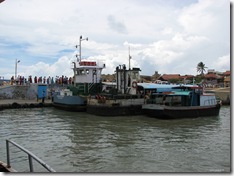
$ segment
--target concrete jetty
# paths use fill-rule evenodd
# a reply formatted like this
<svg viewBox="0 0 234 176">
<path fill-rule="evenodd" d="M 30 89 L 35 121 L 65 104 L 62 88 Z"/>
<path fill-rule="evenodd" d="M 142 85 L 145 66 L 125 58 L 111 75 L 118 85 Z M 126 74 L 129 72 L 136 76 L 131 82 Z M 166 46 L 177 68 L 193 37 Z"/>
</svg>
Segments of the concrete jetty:
<svg viewBox="0 0 234 176">
<path fill-rule="evenodd" d="M 48 107 L 52 107 L 53 105 L 54 104 L 50 101 L 52 100 L 45 100 L 43 104 L 41 100 L 36 101 L 38 100 L 19 99 L 3 99 L 1 100 L 0 101 L 0 110 L 8 109 L 12 109 L 27 108 L 33 108 Z"/>
<path fill-rule="evenodd" d="M 0 110 L 6 109 L 19 108 L 26 108 L 45 107 L 49 107 L 53 106 L 53 104 L 51 100 L 51 90 L 53 89 L 58 91 L 59 90 L 63 88 L 62 86 L 53 85 L 47 86 L 47 94 L 45 98 L 45 102 L 43 103 L 42 104 L 42 99 L 39 97 L 38 99 L 39 89 L 38 87 L 46 84 L 28 84 L 24 85 L 8 85 L 0 86 Z"/>
<path fill-rule="evenodd" d="M 214 92 L 217 97 L 219 97 L 222 102 L 223 105 L 230 105 L 231 95 L 230 91 L 230 87 L 226 87 L 228 88 L 214 88 L 206 89 L 206 90 Z"/>
</svg>

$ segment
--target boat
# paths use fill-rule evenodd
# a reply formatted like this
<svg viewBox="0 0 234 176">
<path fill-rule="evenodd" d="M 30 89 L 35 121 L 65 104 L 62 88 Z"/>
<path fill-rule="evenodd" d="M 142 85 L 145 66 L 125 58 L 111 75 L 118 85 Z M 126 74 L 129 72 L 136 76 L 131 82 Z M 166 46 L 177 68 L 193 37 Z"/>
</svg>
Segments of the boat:
<svg viewBox="0 0 234 176">
<path fill-rule="evenodd" d="M 86 61 L 88 60 L 84 61 L 73 62 L 74 80 L 74 84 L 73 86 L 69 86 L 65 89 L 63 89 L 58 92 L 56 92 L 53 98 L 53 103 L 54 107 L 64 110 L 73 111 L 86 111 L 86 107 L 87 99 L 88 96 L 96 94 L 96 93 L 101 92 L 102 87 L 101 78 L 101 73 L 103 68 L 105 68 L 105 64 L 101 63 L 98 63 L 94 61 Z"/>
<path fill-rule="evenodd" d="M 101 92 L 102 86 L 101 79 L 101 75 L 102 69 L 106 68 L 105 63 L 104 63 L 100 61 L 99 62 L 91 60 L 83 59 L 81 61 L 81 45 L 82 37 L 81 35 L 80 38 L 80 42 L 79 46 L 80 50 L 79 49 L 79 54 L 76 54 L 76 60 L 72 61 L 71 65 L 71 69 L 73 69 L 74 74 L 73 81 L 73 85 L 70 85 L 66 88 L 54 93 L 53 98 L 53 103 L 54 107 L 64 110 L 73 111 L 86 111 L 87 97 L 93 95 L 98 94 L 96 93 Z"/>
<path fill-rule="evenodd" d="M 182 86 L 172 87 L 173 91 L 153 94 L 151 98 L 144 104 L 142 105 L 142 109 L 146 115 L 152 117 L 165 119 L 188 118 L 193 118 L 207 116 L 218 116 L 220 109 L 221 105 L 221 101 L 217 100 L 215 94 L 211 93 L 205 93 L 204 88 L 200 86 L 196 85 L 180 85 Z"/>
<path fill-rule="evenodd" d="M 151 83 L 141 83 L 140 76 L 140 68 L 132 68 L 126 69 L 125 63 L 116 67 L 116 83 L 109 82 L 111 83 L 103 83 L 102 93 L 100 93 L 95 96 L 90 96 L 87 100 L 87 113 L 96 115 L 101 116 L 120 116 L 135 115 L 139 115 L 143 114 L 142 107 L 146 100 L 152 93 L 159 92 L 171 91 L 173 85 L 162 85 Z M 108 88 L 108 92 L 104 87 Z"/>
<path fill-rule="evenodd" d="M 55 93 L 55 95 L 53 99 L 53 106 L 59 109 L 70 111 L 82 112 L 86 111 L 86 97 L 81 97 L 83 96 L 79 95 L 74 96 L 72 91 L 69 89 L 63 89 L 60 91 Z"/>
<path fill-rule="evenodd" d="M 43 167 L 49 172 L 57 172 L 42 160 L 39 158 L 34 154 L 23 147 L 12 140 L 6 139 L 6 149 L 7 163 L 0 161 L 0 172 L 18 172 L 18 171 L 12 168 L 11 164 L 11 160 L 10 155 L 11 157 L 10 150 L 10 145 L 14 145 L 13 146 L 18 148 L 21 151 L 27 154 L 28 155 L 29 169 L 30 172 L 35 172 L 33 165 L 34 161 L 35 161 Z M 22 172 L 21 170 L 20 172 Z"/>
<path fill-rule="evenodd" d="M 92 96 L 87 99 L 87 113 L 102 116 L 113 116 L 132 115 L 132 114 L 136 115 L 142 112 L 138 110 L 141 109 L 141 105 L 144 101 L 144 99 L 142 96 L 141 98 L 136 95 L 137 93 L 137 83 L 140 79 L 140 77 L 139 73 L 140 69 L 139 68 L 135 68 L 127 70 L 125 65 L 121 65 L 116 67 L 116 81 L 111 89 L 106 88 L 111 86 L 105 83 L 104 82 L 102 92 L 98 94 L 95 95 L 97 96 Z"/>
</svg>

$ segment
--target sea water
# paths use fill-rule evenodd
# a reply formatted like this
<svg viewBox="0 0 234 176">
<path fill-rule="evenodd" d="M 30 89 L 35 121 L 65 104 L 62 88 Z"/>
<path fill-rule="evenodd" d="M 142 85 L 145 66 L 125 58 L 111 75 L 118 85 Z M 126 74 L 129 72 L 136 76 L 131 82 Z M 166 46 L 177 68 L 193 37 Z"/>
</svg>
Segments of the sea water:
<svg viewBox="0 0 234 176">
<path fill-rule="evenodd" d="M 131 173 L 136 172 L 190 172 L 194 173 L 201 172 L 231 172 L 230 115 L 230 106 L 222 106 L 220 110 L 219 116 L 211 117 L 202 117 L 190 119 L 185 119 L 165 120 L 152 118 L 145 116 L 130 116 L 106 117 L 91 115 L 84 112 L 69 112 L 51 108 L 19 109 L 11 109 L 0 111 L 0 160 L 6 161 L 6 139 L 10 139 L 32 152 L 58 172 L 90 172 L 94 173 L 99 172 Z M 28 172 L 29 170 L 27 155 L 19 151 L 11 144 L 11 164 L 13 168 L 21 172 Z M 34 162 L 34 170 L 40 172 L 47 171 Z"/>
</svg>

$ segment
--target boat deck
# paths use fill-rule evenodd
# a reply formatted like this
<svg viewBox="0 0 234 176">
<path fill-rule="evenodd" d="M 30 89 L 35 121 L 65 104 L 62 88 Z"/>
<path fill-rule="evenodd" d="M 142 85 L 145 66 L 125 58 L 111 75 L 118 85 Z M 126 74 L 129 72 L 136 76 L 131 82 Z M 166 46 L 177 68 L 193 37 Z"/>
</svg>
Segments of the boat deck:
<svg viewBox="0 0 234 176">
<path fill-rule="evenodd" d="M 15 170 L 10 167 L 7 167 L 7 164 L 1 161 L 0 162 L 0 172 L 17 172 Z"/>
</svg>

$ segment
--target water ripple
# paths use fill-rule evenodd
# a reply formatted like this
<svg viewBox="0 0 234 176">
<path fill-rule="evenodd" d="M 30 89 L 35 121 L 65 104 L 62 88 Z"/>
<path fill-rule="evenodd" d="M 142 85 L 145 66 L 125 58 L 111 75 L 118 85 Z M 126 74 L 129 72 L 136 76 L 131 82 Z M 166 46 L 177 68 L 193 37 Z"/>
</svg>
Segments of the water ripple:
<svg viewBox="0 0 234 176">
<path fill-rule="evenodd" d="M 16 110 L 12 109 L 1 111 L 0 117 L 1 121 L 0 136 L 0 156 L 6 157 L 4 140 L 8 138 L 13 140 L 31 151 L 45 161 L 58 172 L 209 172 L 217 170 L 225 172 L 230 172 L 230 107 L 221 107 L 220 116 L 216 117 L 188 119 L 168 120 L 162 120 L 140 116 L 116 117 L 102 117 L 90 115 L 86 113 L 80 113 L 61 111 L 52 108 L 24 109 Z M 25 165 L 25 158 L 15 151 L 13 151 L 13 155 L 21 157 L 12 160 L 16 165 L 22 167 L 25 172 L 28 169 Z"/>
</svg>

